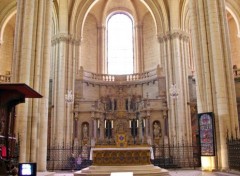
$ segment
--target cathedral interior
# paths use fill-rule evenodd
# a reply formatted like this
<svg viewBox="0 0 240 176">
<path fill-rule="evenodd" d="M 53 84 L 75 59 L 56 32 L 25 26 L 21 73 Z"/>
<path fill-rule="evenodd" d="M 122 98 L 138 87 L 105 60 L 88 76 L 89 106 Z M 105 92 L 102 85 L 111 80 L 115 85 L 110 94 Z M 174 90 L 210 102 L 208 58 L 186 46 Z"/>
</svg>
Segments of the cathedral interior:
<svg viewBox="0 0 240 176">
<path fill-rule="evenodd" d="M 1 114 L 0 119 L 1 147 L 6 145 L 5 135 L 12 137 L 7 143 L 14 145 L 19 144 L 17 162 L 36 162 L 40 171 L 61 169 L 65 166 L 58 163 L 69 162 L 67 158 L 80 156 L 88 162 L 91 148 L 118 146 L 124 148 L 137 148 L 143 146 L 151 146 L 154 150 L 154 155 L 156 162 L 164 162 L 164 166 L 189 167 L 200 167 L 206 170 L 227 170 L 240 167 L 238 158 L 232 162 L 239 164 L 233 167 L 227 144 L 230 138 L 239 142 L 240 108 L 240 0 L 96 0 L 37 0 L 33 1 L 17 0 L 0 0 L 0 84 L 24 83 L 43 96 L 40 98 L 28 98 L 15 107 L 7 117 L 4 105 L 0 95 Z M 119 15 L 130 21 L 130 30 L 125 31 L 124 25 L 114 28 L 110 28 L 110 22 Z M 210 138 L 202 135 L 206 126 L 200 126 L 207 120 L 211 120 Z M 120 43 L 121 39 L 124 43 L 118 45 L 123 54 L 118 53 L 117 48 L 113 43 Z M 14 148 L 6 156 L 13 156 Z M 127 46 L 130 46 L 130 55 L 128 53 Z M 130 40 L 124 42 L 128 35 Z M 117 33 L 110 35 L 115 29 Z M 121 23 L 117 18 L 115 23 Z M 207 143 L 204 139 L 212 141 Z"/>
</svg>

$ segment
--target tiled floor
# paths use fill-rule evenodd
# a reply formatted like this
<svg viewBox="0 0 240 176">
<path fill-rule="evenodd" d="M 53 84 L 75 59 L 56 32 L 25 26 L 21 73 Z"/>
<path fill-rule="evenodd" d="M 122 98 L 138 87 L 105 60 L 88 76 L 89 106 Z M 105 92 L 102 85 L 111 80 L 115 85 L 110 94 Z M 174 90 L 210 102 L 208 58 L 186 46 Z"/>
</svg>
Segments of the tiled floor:
<svg viewBox="0 0 240 176">
<path fill-rule="evenodd" d="M 238 173 L 239 172 L 234 172 L 234 175 L 232 172 L 227 173 L 223 172 L 204 172 L 197 170 L 169 170 L 170 175 L 173 176 L 240 176 L 240 172 Z M 58 172 L 60 173 L 55 173 L 54 176 L 73 176 L 73 173 L 70 172 L 66 173 L 60 172 L 62 173 Z M 44 176 L 49 174 L 43 173 L 38 173 L 37 176 Z"/>
</svg>

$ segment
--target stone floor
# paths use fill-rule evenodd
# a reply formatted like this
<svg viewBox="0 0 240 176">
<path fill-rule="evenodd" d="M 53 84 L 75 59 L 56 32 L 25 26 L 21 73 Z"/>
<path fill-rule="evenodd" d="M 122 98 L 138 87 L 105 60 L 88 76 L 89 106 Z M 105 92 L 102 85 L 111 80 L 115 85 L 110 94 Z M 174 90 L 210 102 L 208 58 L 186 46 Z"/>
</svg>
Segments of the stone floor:
<svg viewBox="0 0 240 176">
<path fill-rule="evenodd" d="M 170 175 L 173 176 L 240 176 L 240 172 L 228 172 L 230 173 L 222 172 L 203 172 L 199 170 L 169 170 Z M 56 176 L 73 176 L 73 172 L 57 172 L 53 175 Z M 38 173 L 37 176 L 43 176 L 52 175 L 54 174 L 48 173 Z M 123 174 L 122 176 L 124 176 Z"/>
</svg>

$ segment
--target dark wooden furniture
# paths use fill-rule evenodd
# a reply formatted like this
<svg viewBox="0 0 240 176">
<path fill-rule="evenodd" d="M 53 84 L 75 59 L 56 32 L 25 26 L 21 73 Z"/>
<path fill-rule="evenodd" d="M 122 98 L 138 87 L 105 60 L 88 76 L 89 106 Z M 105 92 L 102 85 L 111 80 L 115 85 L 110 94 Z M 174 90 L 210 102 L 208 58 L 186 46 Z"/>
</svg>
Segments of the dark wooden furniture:
<svg viewBox="0 0 240 176">
<path fill-rule="evenodd" d="M 42 96 L 37 92 L 27 85 L 23 83 L 1 83 L 0 86 L 0 147 L 1 151 L 0 154 L 1 160 L 7 161 L 9 162 L 15 151 L 14 151 L 16 143 L 16 134 L 14 134 L 15 118 L 15 106 L 19 104 L 19 103 L 23 103 L 25 102 L 25 98 L 41 98 Z"/>
</svg>

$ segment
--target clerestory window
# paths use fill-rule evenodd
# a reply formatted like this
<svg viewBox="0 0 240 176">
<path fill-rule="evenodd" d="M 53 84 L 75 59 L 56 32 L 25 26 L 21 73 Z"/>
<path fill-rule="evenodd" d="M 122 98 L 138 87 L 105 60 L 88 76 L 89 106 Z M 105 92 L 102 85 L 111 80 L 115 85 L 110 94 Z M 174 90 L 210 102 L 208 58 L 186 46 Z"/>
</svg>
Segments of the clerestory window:
<svg viewBox="0 0 240 176">
<path fill-rule="evenodd" d="M 112 15 L 109 19 L 107 23 L 107 66 L 108 74 L 113 74 L 117 75 L 126 74 L 132 74 L 133 72 L 133 59 L 134 56 L 133 51 L 134 51 L 133 44 L 133 22 L 131 18 L 127 15 L 122 13 L 119 13 Z"/>
</svg>

